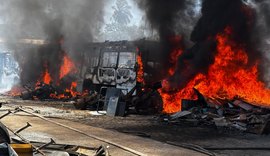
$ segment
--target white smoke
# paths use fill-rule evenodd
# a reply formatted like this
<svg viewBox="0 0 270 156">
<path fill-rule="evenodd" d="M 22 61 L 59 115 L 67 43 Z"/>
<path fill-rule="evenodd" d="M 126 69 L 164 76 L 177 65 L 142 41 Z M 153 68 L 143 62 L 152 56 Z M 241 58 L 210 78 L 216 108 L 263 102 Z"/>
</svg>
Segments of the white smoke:
<svg viewBox="0 0 270 156">
<path fill-rule="evenodd" d="M 262 51 L 263 56 L 264 60 L 261 61 L 264 61 L 263 67 L 264 65 L 264 75 L 263 73 L 264 79 L 268 85 L 269 88 L 270 86 L 270 67 L 269 69 L 270 61 L 270 1 L 268 0 L 260 0 L 262 1 L 254 0 L 245 0 L 244 2 L 251 7 L 256 11 L 256 24 L 253 35 L 258 44 L 258 50 Z"/>
</svg>

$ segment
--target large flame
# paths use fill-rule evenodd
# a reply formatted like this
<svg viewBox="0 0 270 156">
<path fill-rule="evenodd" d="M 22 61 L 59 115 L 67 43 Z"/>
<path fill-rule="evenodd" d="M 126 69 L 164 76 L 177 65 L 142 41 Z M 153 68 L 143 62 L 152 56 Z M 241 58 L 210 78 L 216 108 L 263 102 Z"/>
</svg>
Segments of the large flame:
<svg viewBox="0 0 270 156">
<path fill-rule="evenodd" d="M 215 57 L 214 63 L 210 66 L 207 74 L 197 74 L 183 89 L 171 92 L 173 93 L 163 91 L 166 90 L 166 81 L 163 83 L 165 87 L 160 92 L 163 99 L 164 107 L 164 112 L 171 113 L 179 111 L 181 108 L 180 104 L 182 99 L 188 98 L 189 99 L 193 99 L 196 97 L 192 91 L 193 86 L 194 87 L 201 92 L 204 96 L 209 97 L 220 97 L 228 99 L 232 99 L 236 97 L 244 100 L 253 104 L 264 106 L 270 106 L 270 91 L 263 82 L 258 79 L 258 62 L 252 66 L 248 66 L 248 56 L 245 47 L 236 43 L 235 41 L 230 38 L 232 31 L 230 27 L 227 27 L 223 33 L 219 33 L 216 37 L 217 45 L 217 53 Z"/>
<path fill-rule="evenodd" d="M 176 112 L 176 111 L 181 109 L 181 105 L 179 104 L 183 98 L 190 98 L 191 96 L 192 86 L 193 85 L 186 85 L 191 87 L 186 87 L 187 89 L 181 90 L 182 91 L 175 89 L 171 89 L 168 81 L 167 80 L 163 80 L 162 83 L 162 88 L 158 90 L 162 98 L 163 104 L 163 111 L 167 113 L 171 113 Z M 169 58 L 169 62 L 171 65 L 171 66 L 168 70 L 168 75 L 171 76 L 175 73 L 179 57 L 182 55 L 183 51 L 178 45 L 171 53 Z M 170 38 L 170 41 L 174 43 L 174 44 L 178 44 L 181 40 L 181 36 L 178 36 Z M 190 88 L 191 88 L 191 90 L 189 90 Z"/>
<path fill-rule="evenodd" d="M 48 68 L 46 68 L 44 73 L 43 76 L 43 82 L 46 84 L 50 84 L 52 80 L 51 79 L 50 73 L 48 72 Z"/>
<path fill-rule="evenodd" d="M 169 83 L 167 80 L 163 80 L 162 83 L 163 88 L 159 89 L 159 92 L 162 98 L 163 104 L 163 112 L 168 113 L 173 113 L 178 111 L 181 110 L 181 106 L 180 104 L 182 99 L 196 99 L 196 97 L 193 92 L 193 87 L 196 81 L 191 81 L 184 89 L 180 90 L 175 90 L 177 89 L 171 90 L 169 87 Z"/>
<path fill-rule="evenodd" d="M 63 57 L 62 64 L 60 68 L 59 75 L 59 80 L 61 80 L 66 76 L 71 73 L 76 73 L 77 71 L 76 67 L 74 63 L 71 59 L 67 54 L 64 54 Z M 78 96 L 82 94 L 76 91 L 77 86 L 77 82 L 73 81 L 75 82 L 70 82 L 70 86 L 66 87 L 68 88 L 63 88 L 63 93 L 51 93 L 50 96 L 51 98 L 58 99 L 64 99 Z M 53 81 L 49 72 L 47 64 L 45 64 L 45 70 L 43 74 L 42 75 L 41 79 L 37 81 L 36 85 L 36 89 L 41 88 L 39 87 L 44 86 L 44 84 L 50 85 Z M 58 86 L 60 85 L 58 81 L 55 85 Z"/>
<path fill-rule="evenodd" d="M 228 26 L 223 33 L 216 36 L 217 44 L 217 53 L 214 64 L 211 65 L 209 69 L 208 74 L 203 77 L 200 83 L 195 86 L 201 93 L 207 96 L 211 96 L 215 97 L 220 96 L 229 99 L 236 97 L 242 98 L 248 102 L 259 105 L 265 105 L 270 106 L 270 91 L 263 82 L 258 79 L 258 62 L 252 66 L 248 66 L 248 57 L 244 46 L 239 45 L 229 38 L 232 31 Z"/>
<path fill-rule="evenodd" d="M 62 64 L 60 68 L 60 72 L 59 77 L 60 80 L 67 75 L 72 72 L 73 73 L 77 72 L 76 71 L 76 69 L 75 65 L 69 56 L 65 54 L 63 58 L 63 60 Z"/>
</svg>

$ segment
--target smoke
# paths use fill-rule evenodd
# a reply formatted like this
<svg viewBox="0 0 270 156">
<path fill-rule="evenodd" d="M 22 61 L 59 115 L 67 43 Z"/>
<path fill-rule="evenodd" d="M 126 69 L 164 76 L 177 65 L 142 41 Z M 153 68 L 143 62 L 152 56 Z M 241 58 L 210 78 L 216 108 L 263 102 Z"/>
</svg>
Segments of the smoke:
<svg viewBox="0 0 270 156">
<path fill-rule="evenodd" d="M 258 50 L 262 52 L 262 62 L 263 62 L 262 66 L 262 70 L 264 74 L 262 75 L 265 82 L 267 82 L 268 86 L 270 86 L 270 72 L 269 68 L 270 62 L 270 52 L 269 54 L 270 46 L 270 1 L 264 0 L 248 0 L 244 2 L 255 10 L 256 14 L 255 18 L 255 22 L 256 24 L 254 28 L 253 34 L 252 34 L 257 44 L 256 45 Z"/>
<path fill-rule="evenodd" d="M 161 55 L 160 57 L 164 58 L 162 63 L 165 67 L 164 69 L 166 72 L 168 68 L 172 66 L 172 64 L 168 63 L 168 60 L 172 51 L 179 48 L 183 49 L 185 45 L 192 45 L 192 42 L 190 42 L 189 37 L 195 23 L 200 15 L 198 11 L 200 10 L 200 0 L 195 0 L 191 1 L 187 0 L 142 0 L 138 2 L 141 9 L 145 10 L 148 21 L 151 27 L 158 32 L 161 46 Z M 176 41 L 175 38 L 179 38 Z"/>
<path fill-rule="evenodd" d="M 3 15 L 5 20 L 6 33 L 4 35 L 5 39 L 8 40 L 8 46 L 14 53 L 15 57 L 18 61 L 22 70 L 21 77 L 22 84 L 23 84 L 37 80 L 43 71 L 46 65 L 54 80 L 59 76 L 58 75 L 63 56 L 66 52 L 76 61 L 80 60 L 80 52 L 83 52 L 85 44 L 93 41 L 98 37 L 100 25 L 103 23 L 103 12 L 104 0 L 45 0 L 29 0 L 25 1 L 17 0 L 10 0 L 4 3 Z M 45 45 L 19 45 L 17 44 L 19 40 L 24 38 L 31 39 L 39 39 L 47 41 Z"/>
<path fill-rule="evenodd" d="M 234 33 L 229 37 L 240 45 L 244 46 L 247 52 L 249 66 L 253 66 L 259 60 L 259 78 L 270 85 L 270 70 L 267 68 L 270 64 L 270 56 L 269 52 L 270 46 L 270 2 L 267 0 L 196 0 L 192 1 L 182 0 L 177 1 L 145 0 L 139 3 L 141 8 L 145 10 L 148 20 L 153 29 L 158 31 L 161 44 L 161 51 L 165 66 L 165 72 L 172 64 L 168 63 L 169 57 L 173 50 L 180 47 L 185 50 L 179 58 L 177 65 L 177 69 L 172 77 L 169 78 L 170 85 L 177 88 L 183 88 L 193 77 L 199 73 L 206 73 L 213 62 L 216 54 L 216 41 L 215 36 L 219 33 L 223 32 L 226 27 L 231 27 Z M 173 36 L 181 36 L 181 39 L 179 43 L 172 42 L 169 38 Z"/>
<path fill-rule="evenodd" d="M 261 58 L 261 54 L 255 49 L 256 45 L 251 34 L 254 24 L 253 18 L 254 14 L 253 10 L 242 2 L 241 0 L 203 0 L 202 7 L 201 11 L 202 15 L 195 26 L 191 34 L 191 39 L 195 44 L 193 47 L 185 51 L 185 53 L 180 57 L 179 61 L 179 65 L 177 70 L 174 76 L 169 80 L 179 87 L 185 87 L 183 86 L 198 73 L 204 73 L 208 71 L 209 66 L 213 63 L 216 52 L 216 42 L 215 37 L 218 33 L 222 32 L 226 27 L 230 27 L 234 32 L 231 37 L 235 41 L 240 45 L 244 45 L 247 49 L 248 54 L 249 58 L 249 64 L 254 65 L 255 61 Z"/>
</svg>

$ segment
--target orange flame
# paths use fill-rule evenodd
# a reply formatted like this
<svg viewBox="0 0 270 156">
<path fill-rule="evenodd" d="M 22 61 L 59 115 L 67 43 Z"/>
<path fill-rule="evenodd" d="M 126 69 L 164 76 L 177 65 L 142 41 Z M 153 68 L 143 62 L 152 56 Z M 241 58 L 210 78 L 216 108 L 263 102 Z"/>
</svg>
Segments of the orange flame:
<svg viewBox="0 0 270 156">
<path fill-rule="evenodd" d="M 163 104 L 163 111 L 167 113 L 173 113 L 181 109 L 181 105 L 179 104 L 181 101 L 181 99 L 191 97 L 190 92 L 192 89 L 192 85 L 190 85 L 191 89 L 190 91 L 190 87 L 186 87 L 187 89 L 182 91 L 180 91 L 176 89 L 172 89 L 169 87 L 169 83 L 167 80 L 163 80 L 162 83 L 162 88 L 158 90 L 162 98 Z M 178 47 L 171 52 L 170 56 L 169 61 L 172 65 L 168 70 L 168 72 L 169 76 L 173 76 L 176 70 L 178 60 L 181 55 L 182 55 L 183 51 L 180 47 Z M 178 36 L 171 38 L 172 43 L 173 42 L 177 42 L 176 43 L 180 42 L 181 38 Z"/>
<path fill-rule="evenodd" d="M 75 65 L 70 58 L 65 54 L 63 58 L 63 60 L 62 64 L 60 68 L 59 76 L 59 80 L 60 80 L 68 74 L 77 72 Z M 78 92 L 76 92 L 77 82 L 71 82 L 70 87 L 71 88 L 68 88 L 64 89 L 64 93 L 63 94 L 53 93 L 50 94 L 50 97 L 54 99 L 66 99 L 72 97 L 76 97 L 74 96 L 82 95 Z M 48 70 L 47 63 L 45 66 L 45 71 L 42 75 L 41 79 L 37 81 L 35 90 L 41 87 L 45 84 L 49 84 L 48 85 L 52 82 L 52 79 Z M 59 83 L 55 85 L 61 85 Z"/>
<path fill-rule="evenodd" d="M 158 90 L 162 98 L 163 104 L 163 112 L 168 113 L 174 113 L 182 109 L 180 104 L 182 99 L 191 99 L 195 100 L 197 98 L 193 91 L 194 85 L 198 83 L 198 82 L 203 76 L 202 74 L 198 74 L 196 78 L 188 83 L 184 89 L 180 90 L 175 89 L 171 90 L 169 87 L 169 83 L 167 80 L 163 80 L 162 83 L 162 88 Z"/>
<path fill-rule="evenodd" d="M 50 84 L 52 80 L 52 79 L 48 70 L 48 67 L 46 63 L 44 66 L 45 70 L 43 74 L 42 72 L 41 78 L 37 81 L 35 85 L 36 89 L 38 88 L 41 83 L 42 82 L 46 84 Z"/>
<path fill-rule="evenodd" d="M 14 96 L 20 96 L 21 94 L 25 89 L 23 87 L 19 86 L 13 86 L 9 91 L 5 93 L 5 95 Z"/>
<path fill-rule="evenodd" d="M 251 103 L 263 106 L 270 106 L 270 91 L 263 82 L 258 79 L 258 62 L 250 68 L 248 65 L 248 57 L 244 46 L 238 45 L 230 39 L 230 35 L 231 31 L 228 26 L 223 34 L 219 34 L 216 36 L 217 44 L 217 53 L 214 64 L 210 66 L 208 73 L 205 77 L 200 83 L 195 86 L 202 94 L 213 97 L 217 96 L 221 96 L 228 99 L 233 99 L 234 97 L 238 97 L 243 99 Z"/>
<path fill-rule="evenodd" d="M 51 82 L 51 77 L 49 73 L 47 68 L 46 67 L 45 73 L 43 75 L 43 82 L 46 84 L 50 84 Z"/>
<path fill-rule="evenodd" d="M 263 106 L 270 106 L 270 91 L 263 82 L 258 79 L 258 62 L 251 67 L 248 66 L 248 56 L 244 46 L 238 44 L 233 41 L 230 37 L 232 31 L 228 26 L 224 32 L 219 34 L 216 36 L 217 44 L 217 53 L 215 57 L 214 63 L 209 67 L 207 74 L 202 74 L 200 73 L 193 78 L 184 88 L 184 89 L 176 91 L 171 94 L 164 91 L 168 85 L 164 82 L 165 89 L 160 90 L 161 95 L 163 99 L 165 113 L 173 113 L 181 110 L 180 101 L 182 99 L 188 98 L 189 99 L 194 99 L 194 94 L 191 89 L 194 87 L 207 97 L 220 97 L 228 99 L 232 99 L 236 97 L 243 99 L 248 102 L 258 105 Z"/>
<path fill-rule="evenodd" d="M 70 87 L 69 89 L 65 89 L 65 94 L 58 94 L 58 95 L 53 93 L 51 94 L 50 95 L 51 98 L 56 99 L 67 99 L 71 97 L 74 97 L 82 95 L 81 93 L 76 91 L 77 83 L 78 82 L 72 82 Z"/>
<path fill-rule="evenodd" d="M 71 94 L 73 98 L 74 97 L 80 94 L 77 92 L 76 93 L 77 82 L 72 82 L 71 84 L 70 91 Z"/>
<path fill-rule="evenodd" d="M 76 69 L 75 65 L 69 57 L 68 55 L 67 57 L 66 53 L 63 58 L 63 62 L 60 68 L 59 80 L 60 79 L 61 79 L 67 75 L 68 74 L 72 72 L 73 73 L 77 72 L 76 71 Z"/>
<path fill-rule="evenodd" d="M 57 95 L 53 93 L 49 95 L 51 96 L 50 97 L 54 99 L 63 99 L 68 98 L 63 94 L 61 94 Z"/>
<path fill-rule="evenodd" d="M 137 55 L 137 61 L 139 68 L 138 66 L 137 75 L 137 81 L 141 83 L 144 83 L 144 71 L 143 67 L 142 56 L 141 55 Z"/>
<path fill-rule="evenodd" d="M 177 65 L 178 58 L 180 57 L 183 52 L 182 49 L 175 49 L 170 55 L 170 60 L 169 60 L 173 65 L 174 66 L 170 67 L 168 71 L 169 75 L 170 76 L 174 75 Z"/>
</svg>

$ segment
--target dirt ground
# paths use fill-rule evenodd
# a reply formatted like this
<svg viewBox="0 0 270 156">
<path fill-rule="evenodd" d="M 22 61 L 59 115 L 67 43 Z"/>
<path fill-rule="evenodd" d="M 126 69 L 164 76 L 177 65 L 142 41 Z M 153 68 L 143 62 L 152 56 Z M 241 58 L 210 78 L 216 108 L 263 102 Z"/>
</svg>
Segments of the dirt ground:
<svg viewBox="0 0 270 156">
<path fill-rule="evenodd" d="M 163 142 L 171 142 L 179 144 L 194 144 L 202 147 L 225 148 L 222 150 L 212 150 L 217 155 L 224 155 L 251 156 L 255 155 L 259 156 L 270 155 L 270 145 L 269 146 L 270 136 L 266 135 L 259 135 L 244 133 L 237 131 L 225 130 L 221 130 L 214 127 L 202 126 L 195 125 L 184 123 L 177 125 L 169 124 L 163 120 L 158 116 L 128 115 L 125 117 L 111 117 L 104 115 L 92 115 L 96 112 L 76 110 L 71 102 L 60 102 L 38 101 L 25 101 L 8 97 L 1 97 L 2 100 L 5 106 L 14 107 L 21 106 L 32 111 L 51 118 L 60 118 L 78 122 L 83 124 L 106 129 L 132 135 L 136 135 Z M 240 150 L 226 150 L 226 148 L 239 148 L 244 148 Z M 264 148 L 269 148 L 269 150 L 256 150 L 250 148 Z"/>
</svg>

